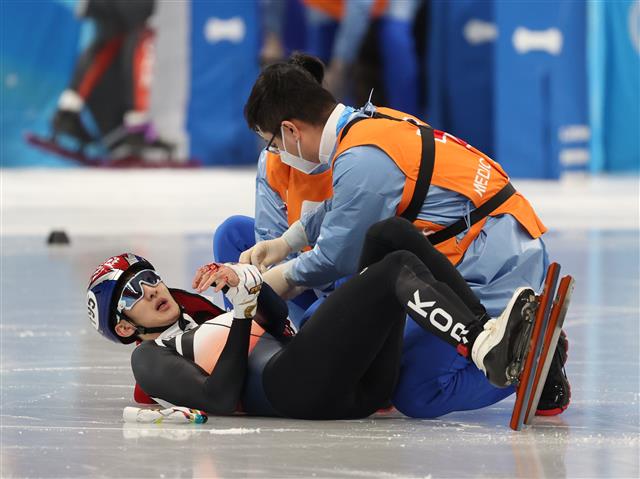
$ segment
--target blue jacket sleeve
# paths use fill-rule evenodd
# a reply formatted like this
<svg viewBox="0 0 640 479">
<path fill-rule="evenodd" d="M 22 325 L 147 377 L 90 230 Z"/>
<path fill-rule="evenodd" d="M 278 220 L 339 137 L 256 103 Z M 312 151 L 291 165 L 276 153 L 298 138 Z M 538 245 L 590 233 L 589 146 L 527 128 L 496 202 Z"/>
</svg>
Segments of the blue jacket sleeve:
<svg viewBox="0 0 640 479">
<path fill-rule="evenodd" d="M 300 254 L 291 264 L 285 273 L 286 278 L 296 285 L 315 286 L 326 284 L 356 271 L 364 237 L 369 226 L 376 222 L 394 215 L 400 200 L 404 184 L 404 175 L 390 158 L 384 152 L 374 147 L 365 146 L 349 149 L 334 162 L 333 183 L 334 195 L 331 201 L 325 202 L 325 213 L 314 248 L 310 251 Z"/>
<path fill-rule="evenodd" d="M 276 191 L 269 186 L 266 176 L 266 151 L 263 150 L 258 161 L 258 168 L 256 180 L 255 219 L 255 230 L 256 242 L 277 238 L 281 236 L 288 227 L 286 206 Z"/>
<path fill-rule="evenodd" d="M 321 230 L 322 223 L 327 212 L 331 209 L 332 199 L 328 199 L 323 202 L 313 210 L 302 215 L 300 221 L 304 228 L 310 246 L 314 246 L 316 242 Z"/>
</svg>

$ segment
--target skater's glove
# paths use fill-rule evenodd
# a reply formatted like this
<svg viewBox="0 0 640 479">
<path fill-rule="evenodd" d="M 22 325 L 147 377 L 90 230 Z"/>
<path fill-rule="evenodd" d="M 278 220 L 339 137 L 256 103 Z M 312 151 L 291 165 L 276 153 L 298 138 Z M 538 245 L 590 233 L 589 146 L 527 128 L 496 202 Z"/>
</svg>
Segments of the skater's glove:
<svg viewBox="0 0 640 479">
<path fill-rule="evenodd" d="M 254 317 L 256 312 L 258 296 L 263 282 L 263 277 L 256 266 L 236 263 L 227 263 L 226 266 L 235 272 L 239 280 L 236 286 L 230 286 L 225 295 L 233 303 L 234 318 L 245 319 L 250 319 Z"/>
</svg>

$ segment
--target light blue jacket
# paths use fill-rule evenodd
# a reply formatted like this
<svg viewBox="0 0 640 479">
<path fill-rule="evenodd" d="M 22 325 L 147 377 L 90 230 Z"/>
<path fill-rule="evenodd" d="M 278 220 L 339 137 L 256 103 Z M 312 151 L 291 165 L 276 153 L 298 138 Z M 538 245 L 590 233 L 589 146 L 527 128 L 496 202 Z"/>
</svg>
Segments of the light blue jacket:
<svg viewBox="0 0 640 479">
<path fill-rule="evenodd" d="M 367 229 L 376 222 L 394 216 L 402 194 L 405 177 L 390 157 L 377 147 L 362 146 L 349 149 L 337 157 L 333 165 L 333 197 L 320 205 L 317 209 L 302 216 L 301 221 L 313 250 L 297 255 L 284 275 L 294 284 L 315 287 L 327 284 L 356 272 L 360 253 Z M 533 239 L 510 214 L 488 219 L 480 235 L 470 246 L 457 268 L 492 315 L 497 314 L 504 308 L 516 286 L 528 285 L 537 290 L 541 287 L 548 261 L 544 242 L 540 239 Z M 256 240 L 269 239 L 279 236 L 287 228 L 286 212 L 279 196 L 266 184 L 263 155 L 259 161 L 256 201 Z M 445 225 L 467 215 L 474 208 L 472 202 L 458 193 L 432 185 L 417 218 Z M 347 121 L 376 108 L 369 104 L 360 110 L 346 109 L 338 123 L 338 132 Z"/>
</svg>

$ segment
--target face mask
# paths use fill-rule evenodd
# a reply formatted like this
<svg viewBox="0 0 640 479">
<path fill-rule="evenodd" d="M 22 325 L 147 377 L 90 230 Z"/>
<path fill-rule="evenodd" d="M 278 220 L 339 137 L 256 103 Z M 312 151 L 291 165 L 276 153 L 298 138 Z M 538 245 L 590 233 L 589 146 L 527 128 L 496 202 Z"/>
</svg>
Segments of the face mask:
<svg viewBox="0 0 640 479">
<path fill-rule="evenodd" d="M 281 133 L 283 141 L 283 148 L 280 152 L 280 157 L 282 162 L 306 174 L 310 174 L 318 168 L 322 164 L 318 163 L 315 163 L 305 160 L 302 156 L 299 139 L 296 142 L 299 156 L 294 155 L 286 151 L 286 147 L 284 144 L 284 131 L 281 125 Z"/>
</svg>

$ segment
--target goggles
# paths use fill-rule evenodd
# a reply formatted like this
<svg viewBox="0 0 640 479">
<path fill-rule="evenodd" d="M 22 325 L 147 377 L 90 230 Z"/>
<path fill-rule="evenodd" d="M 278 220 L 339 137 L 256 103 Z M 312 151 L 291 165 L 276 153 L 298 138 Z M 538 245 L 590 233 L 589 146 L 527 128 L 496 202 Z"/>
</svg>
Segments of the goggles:
<svg viewBox="0 0 640 479">
<path fill-rule="evenodd" d="M 139 300 L 143 298 L 144 296 L 143 284 L 154 287 L 158 285 L 162 280 L 158 274 L 154 271 L 149 269 L 145 269 L 136 274 L 126 283 L 124 287 L 117 305 L 117 309 L 118 313 L 131 310 Z"/>
</svg>

